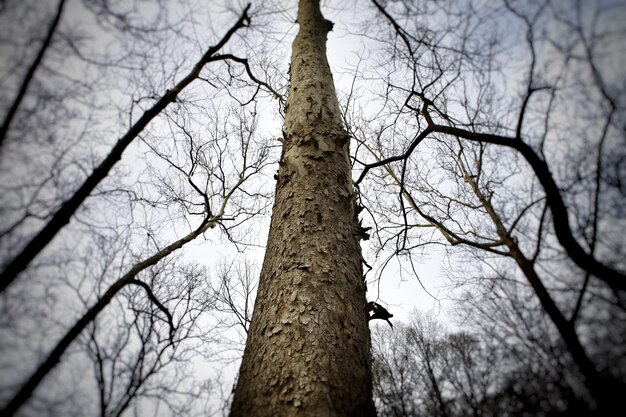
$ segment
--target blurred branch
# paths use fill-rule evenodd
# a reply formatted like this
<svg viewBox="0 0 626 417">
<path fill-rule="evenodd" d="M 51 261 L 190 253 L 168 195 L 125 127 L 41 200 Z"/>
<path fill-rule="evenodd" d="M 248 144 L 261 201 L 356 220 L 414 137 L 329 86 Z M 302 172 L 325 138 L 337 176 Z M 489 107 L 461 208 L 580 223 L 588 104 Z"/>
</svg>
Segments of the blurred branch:
<svg viewBox="0 0 626 417">
<path fill-rule="evenodd" d="M 12 121 L 17 111 L 36 72 L 51 42 L 61 18 L 63 10 L 65 4 L 65 0 L 59 0 L 55 17 L 54 18 L 50 25 L 46 36 L 41 46 L 27 72 L 22 82 L 17 94 L 12 103 L 0 127 L 0 153 L 2 150 L 2 146 L 10 127 Z"/>
</svg>

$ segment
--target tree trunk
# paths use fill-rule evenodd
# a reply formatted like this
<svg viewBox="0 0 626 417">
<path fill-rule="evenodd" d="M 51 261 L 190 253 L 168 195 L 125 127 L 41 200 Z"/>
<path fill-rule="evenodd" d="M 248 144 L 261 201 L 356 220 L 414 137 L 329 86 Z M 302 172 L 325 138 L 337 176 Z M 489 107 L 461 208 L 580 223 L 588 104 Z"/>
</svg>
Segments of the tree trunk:
<svg viewBox="0 0 626 417">
<path fill-rule="evenodd" d="M 39 67 L 47 50 L 48 50 L 61 18 L 66 0 L 60 0 L 54 17 L 50 25 L 46 36 L 34 60 L 30 66 L 10 107 L 0 128 L 0 153 L 2 150 L 2 146 L 9 130 L 9 128 L 19 108 L 34 77 L 36 71 Z"/>
<path fill-rule="evenodd" d="M 326 57 L 326 36 L 333 26 L 320 15 L 319 0 L 300 0 L 298 15 L 300 30 L 292 46 L 291 82 L 285 120 L 283 151 L 280 161 L 272 219 L 253 317 L 231 409 L 231 417 L 292 416 L 374 416 L 371 382 L 370 334 L 364 309 L 366 300 L 362 271 L 358 224 L 355 213 L 355 193 L 352 184 L 349 157 L 349 136 L 342 125 L 332 77 Z"/>
</svg>

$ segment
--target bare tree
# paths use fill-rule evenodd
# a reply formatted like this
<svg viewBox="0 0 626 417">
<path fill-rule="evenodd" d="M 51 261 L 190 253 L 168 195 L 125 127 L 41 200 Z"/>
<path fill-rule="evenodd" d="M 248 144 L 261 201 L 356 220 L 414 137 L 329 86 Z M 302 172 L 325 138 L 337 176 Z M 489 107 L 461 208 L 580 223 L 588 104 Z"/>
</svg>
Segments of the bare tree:
<svg viewBox="0 0 626 417">
<path fill-rule="evenodd" d="M 334 25 L 322 17 L 318 0 L 301 0 L 298 11 L 299 31 L 292 46 L 290 91 L 286 107 L 282 154 L 279 166 L 275 201 L 267 246 L 254 311 L 231 409 L 231 416 L 319 415 L 348 416 L 369 416 L 375 414 L 371 393 L 369 334 L 365 311 L 365 287 L 362 274 L 359 228 L 349 162 L 349 136 L 343 127 L 332 78 L 326 56 L 326 36 Z"/>
<path fill-rule="evenodd" d="M 560 415 L 580 414 L 589 415 L 606 415 L 606 409 L 594 412 L 594 406 L 585 387 L 585 381 L 572 359 L 564 343 L 555 333 L 554 326 L 546 317 L 536 297 L 526 285 L 499 277 L 498 285 L 482 293 L 468 293 L 463 296 L 460 306 L 465 326 L 478 334 L 487 345 L 496 352 L 501 363 L 498 375 L 498 390 L 492 393 L 492 403 L 501 404 L 504 410 L 513 415 L 529 415 L 542 413 Z M 599 357 L 594 357 L 598 364 L 602 363 Z"/>
<path fill-rule="evenodd" d="M 450 176 L 458 179 L 458 188 L 449 194 L 433 189 L 427 192 L 432 193 L 431 204 L 438 210 L 442 207 L 454 207 L 458 214 L 446 218 L 432 215 L 436 213 L 424 205 L 418 205 L 411 193 L 405 193 L 405 197 L 413 209 L 439 231 L 453 245 L 467 245 L 475 251 L 484 251 L 492 254 L 513 258 L 537 297 L 547 315 L 554 324 L 578 367 L 585 376 L 589 390 L 600 400 L 607 391 L 607 385 L 613 385 L 616 381 L 604 381 L 582 344 L 573 320 L 568 320 L 548 289 L 545 278 L 541 278 L 531 257 L 526 255 L 520 247 L 520 240 L 510 232 L 516 226 L 521 217 L 512 217 L 509 224 L 504 223 L 502 213 L 492 205 L 493 189 L 497 187 L 497 177 L 487 175 L 481 170 L 486 159 L 484 146 L 479 146 L 472 151 L 458 143 L 454 149 L 444 142 L 440 145 L 449 152 L 441 150 L 442 155 L 449 154 L 453 164 L 444 164 L 444 169 L 449 169 Z M 535 200 L 517 210 L 522 214 L 531 210 L 537 204 Z M 463 188 L 468 188 L 469 195 L 464 193 Z M 572 306 L 575 302 L 577 293 L 571 301 Z M 466 164 L 472 160 L 471 170 Z M 488 221 L 481 220 L 480 215 L 485 216 Z M 528 238 L 528 225 L 524 237 Z M 423 184 L 428 184 L 428 179 L 424 179 Z M 488 257 L 483 262 L 491 262 Z"/>
<path fill-rule="evenodd" d="M 488 65 L 493 61 L 489 52 L 468 64 L 473 50 L 454 51 L 447 65 L 440 49 L 446 50 L 445 46 L 429 43 L 426 35 L 416 34 L 402 27 L 378 2 L 374 1 L 375 5 L 392 25 L 392 29 L 399 37 L 398 47 L 406 58 L 409 83 L 404 86 L 389 85 L 402 95 L 400 113 L 416 119 L 417 132 L 406 146 L 406 151 L 402 154 L 383 159 L 371 164 L 366 164 L 357 184 L 361 182 L 367 172 L 373 168 L 396 161 L 407 160 L 421 142 L 434 134 L 438 133 L 472 142 L 487 143 L 512 149 L 524 159 L 544 190 L 547 206 L 550 211 L 555 236 L 572 261 L 585 271 L 604 281 L 613 289 L 623 291 L 626 281 L 624 274 L 617 269 L 599 261 L 576 240 L 569 218 L 572 210 L 567 210 L 564 193 L 558 185 L 546 159 L 543 155 L 549 147 L 547 141 L 551 138 L 553 103 L 560 90 L 564 73 L 551 74 L 539 68 L 538 43 L 557 43 L 551 39 L 539 39 L 539 27 L 548 12 L 559 15 L 559 10 L 550 8 L 546 3 L 527 8 L 517 7 L 506 2 L 503 9 L 522 21 L 525 32 L 529 57 L 524 89 L 515 122 L 508 126 L 502 123 L 489 121 L 499 115 L 490 114 L 490 103 L 485 99 L 490 90 L 498 86 L 490 79 L 491 73 L 474 78 L 471 74 L 466 77 L 463 72 L 463 65 Z M 599 130 L 600 137 L 596 141 L 599 151 L 598 156 L 603 154 L 608 135 L 619 135 L 614 126 L 616 107 L 614 99 L 606 93 L 606 87 L 582 28 L 571 24 L 569 29 L 573 31 L 586 51 L 584 64 L 591 69 L 591 81 L 600 94 L 600 107 L 608 102 L 609 110 L 601 115 L 603 128 Z M 459 99 L 466 100 L 465 115 L 453 113 L 457 101 L 455 84 L 459 84 L 467 90 L 467 83 L 475 81 L 481 89 L 475 108 L 470 108 L 468 95 Z M 548 115 L 543 118 L 543 131 L 536 132 L 532 129 L 524 130 L 524 121 L 534 115 L 529 103 L 533 102 L 534 95 L 545 91 L 551 92 L 547 100 L 538 100 L 537 107 L 548 109 Z M 425 67 L 432 82 L 428 83 L 420 72 L 423 67 L 410 60 L 422 48 L 434 61 Z M 570 45 L 563 58 L 564 66 L 572 59 L 571 49 L 579 45 Z M 473 39 L 464 33 L 462 40 L 469 42 Z M 470 8 L 472 14 L 467 17 L 472 18 L 477 13 Z M 542 77 L 547 78 L 542 83 L 536 80 Z M 400 176 L 404 179 L 405 165 Z M 579 6 L 578 15 L 582 13 Z M 438 86 L 444 90 L 437 91 Z"/>
<path fill-rule="evenodd" d="M 2 149 L 2 145 L 6 137 L 8 131 L 18 109 L 24 98 L 33 78 L 35 73 L 40 65 L 44 56 L 50 45 L 62 15 L 65 4 L 65 0 L 60 0 L 53 18 L 50 23 L 49 28 L 37 52 L 21 82 L 17 93 L 4 118 L 0 127 L 0 149 Z"/>
<path fill-rule="evenodd" d="M 384 416 L 400 416 L 405 417 L 416 416 L 420 414 L 420 406 L 416 396 L 426 393 L 422 387 L 420 377 L 422 370 L 418 363 L 410 353 L 407 344 L 404 324 L 396 324 L 394 329 L 378 326 L 374 327 L 372 334 L 373 362 L 373 390 L 378 414 Z"/>
<path fill-rule="evenodd" d="M 174 205 L 185 213 L 184 219 L 191 231 L 165 246 L 159 245 L 158 230 L 147 233 L 148 246 L 156 246 L 157 250 L 151 255 L 137 262 L 120 277 L 112 281 L 106 278 L 113 268 L 106 264 L 100 273 L 107 286 L 94 302 L 85 299 L 86 311 L 66 331 L 64 335 L 3 408 L 3 414 L 12 415 L 28 398 L 61 359 L 68 348 L 89 327 L 93 328 L 89 344 L 98 379 L 102 415 L 120 415 L 143 390 L 145 382 L 164 367 L 164 354 L 168 357 L 168 363 L 179 361 L 180 343 L 188 343 L 189 335 L 195 331 L 197 316 L 208 311 L 210 305 L 198 300 L 198 273 L 192 274 L 193 279 L 180 287 L 163 276 L 168 274 L 161 272 L 158 279 L 141 280 L 137 278 L 147 271 L 152 271 L 170 255 L 209 230 L 218 227 L 231 239 L 235 228 L 264 210 L 262 189 L 257 185 L 248 185 L 269 163 L 267 147 L 255 147 L 256 114 L 245 116 L 247 110 L 239 110 L 223 116 L 228 122 L 223 125 L 217 116 L 214 122 L 216 130 L 211 138 L 198 138 L 192 130 L 194 123 L 183 118 L 169 117 L 176 129 L 171 134 L 175 144 L 148 145 L 152 154 L 166 163 L 164 172 L 156 184 L 166 191 L 159 196 L 166 202 L 166 210 L 174 211 Z M 142 303 L 149 305 L 140 310 L 130 307 L 135 318 L 130 323 L 120 324 L 121 336 L 111 341 L 113 348 L 102 344 L 96 338 L 94 323 L 98 317 L 120 292 L 128 291 L 128 287 L 136 287 L 129 302 L 132 306 Z M 138 342 L 140 350 L 134 354 L 135 366 L 117 357 L 136 346 Z M 163 331 L 156 328 L 161 321 L 169 330 L 167 339 L 158 335 Z M 105 359 L 102 354 L 108 349 L 114 349 L 113 358 Z M 162 289 L 168 302 L 164 303 L 158 293 Z M 115 384 L 126 384 L 122 395 Z M 155 358 L 147 354 L 154 350 L 160 352 Z M 105 374 L 105 367 L 112 366 L 114 371 Z M 162 201 L 150 201 L 153 206 L 161 205 Z M 133 332 L 139 339 L 127 340 Z M 117 370 L 121 364 L 129 368 L 124 371 Z M 182 152 L 170 152 L 176 147 L 182 148 Z M 121 372 L 125 377 L 113 378 Z M 109 322 L 115 321 L 107 314 Z M 155 176 L 160 171 L 152 170 Z M 246 195 L 242 201 L 240 195 Z"/>
<path fill-rule="evenodd" d="M 282 72 L 281 40 L 294 24 L 289 8 L 278 2 L 264 2 L 257 13 L 246 7 L 230 30 L 218 29 L 216 3 L 203 7 L 90 0 L 55 3 L 52 11 L 37 3 L 3 4 L 1 18 L 8 22 L 23 14 L 25 28 L 1 47 L 12 54 L 0 67 L 7 93 L 0 101 L 4 116 L 0 160 L 0 247 L 3 271 L 0 280 L 0 331 L 8 335 L 0 346 L 1 394 L 9 415 L 34 394 L 21 412 L 42 409 L 46 401 L 60 410 L 81 391 L 55 397 L 52 384 L 75 363 L 90 364 L 100 415 L 121 415 L 144 409 L 146 397 L 175 414 L 191 413 L 183 398 L 207 398 L 182 383 L 180 393 L 167 392 L 168 380 L 179 378 L 177 360 L 187 361 L 186 340 L 202 340 L 190 350 L 211 352 L 214 341 L 238 356 L 241 341 L 247 339 L 230 415 L 375 415 L 371 371 L 385 379 L 375 403 L 387 414 L 479 415 L 567 410 L 562 401 L 607 411 L 625 377 L 601 359 L 623 357 L 624 275 L 623 248 L 624 213 L 623 78 L 607 52 L 624 50 L 621 5 L 514 1 L 370 2 L 358 7 L 364 48 L 349 71 L 354 75 L 340 108 L 326 54 L 326 38 L 335 25 L 322 16 L 318 0 L 300 0 L 290 68 Z M 445 249 L 453 285 L 469 290 L 471 313 L 483 319 L 484 334 L 447 334 L 431 321 L 415 322 L 379 342 L 399 344 L 406 356 L 392 354 L 371 365 L 365 278 L 360 243 L 371 236 L 376 277 L 380 279 L 393 259 L 420 278 L 416 259 L 433 248 Z M 265 144 L 251 139 L 258 118 L 267 115 L 266 96 L 282 100 L 270 83 L 289 85 L 289 100 L 278 112 L 284 122 L 271 227 L 253 315 L 254 268 L 236 259 L 219 270 L 215 281 L 201 284 L 195 269 L 174 273 L 170 255 L 199 238 L 232 242 L 239 252 L 263 235 L 252 221 L 266 210 L 269 181 L 261 180 L 272 155 Z M 553 382 L 555 394 L 536 395 L 535 377 Z M 199 317 L 210 310 L 210 336 L 199 329 Z M 492 360 L 503 364 L 500 382 L 485 364 Z M 74 27 L 80 12 L 91 30 Z M 561 401 L 554 409 L 533 402 L 533 395 L 541 402 Z M 503 340 L 509 335 L 524 348 L 518 350 Z M 206 264 L 219 251 L 205 248 Z M 343 37 L 348 30 L 339 22 L 335 28 Z M 38 356 L 39 370 L 28 368 Z"/>
<path fill-rule="evenodd" d="M 169 89 L 150 107 L 144 111 L 142 115 L 117 142 L 106 157 L 85 180 L 72 196 L 61 204 L 59 209 L 55 211 L 45 225 L 5 267 L 0 278 L 0 291 L 3 291 L 54 237 L 63 226 L 68 223 L 71 217 L 97 186 L 108 174 L 116 162 L 120 160 L 123 152 L 154 118 L 158 116 L 168 105 L 176 101 L 178 96 L 183 89 L 200 77 L 200 73 L 206 64 L 217 61 L 226 60 L 233 60 L 244 65 L 253 79 L 268 87 L 268 85 L 256 79 L 251 73 L 247 61 L 230 54 L 220 55 L 219 52 L 238 29 L 247 26 L 249 19 L 247 7 L 237 21 L 215 45 L 209 48 L 184 78 Z"/>
<path fill-rule="evenodd" d="M 232 263 L 225 263 L 220 266 L 217 272 L 218 280 L 213 286 L 211 290 L 216 296 L 215 305 L 215 309 L 225 314 L 224 326 L 230 329 L 235 328 L 237 337 L 233 344 L 240 347 L 240 353 L 242 352 L 251 321 L 253 309 L 254 297 L 257 287 L 258 272 L 251 260 L 245 260 L 241 261 L 233 260 Z"/>
<path fill-rule="evenodd" d="M 93 363 L 98 392 L 100 416 L 119 416 L 134 403 L 149 400 L 149 408 L 166 407 L 173 414 L 191 414 L 195 400 L 203 396 L 200 387 L 194 387 L 195 382 L 189 375 L 188 363 L 196 354 L 196 348 L 213 329 L 202 328 L 199 323 L 204 315 L 211 314 L 213 300 L 209 294 L 203 295 L 204 270 L 196 267 L 185 267 L 171 261 L 171 265 L 160 265 L 149 270 L 151 287 L 155 289 L 152 299 L 146 299 L 141 288 L 137 291 L 127 288 L 128 314 L 116 315 L 122 318 L 117 320 L 110 314 L 92 321 L 86 339 L 87 351 Z M 170 275 L 180 274 L 182 279 L 164 279 L 160 275 Z M 165 305 L 158 302 L 159 298 L 164 300 Z M 176 292 L 170 290 L 177 285 Z M 117 309 L 125 311 L 121 305 Z M 169 295 L 164 298 L 161 293 Z M 162 284 L 162 288 L 154 288 Z"/>
<path fill-rule="evenodd" d="M 621 261 L 616 258 L 615 234 L 609 225 L 623 227 L 622 217 L 613 208 L 620 191 L 601 178 L 616 178 L 605 169 L 611 153 L 622 154 L 623 139 L 618 122 L 623 108 L 606 87 L 614 80 L 612 63 L 597 51 L 622 46 L 615 34 L 624 32 L 606 14 L 624 10 L 607 5 L 587 9 L 578 4 L 567 11 L 547 2 L 525 5 L 505 1 L 501 7 L 465 7 L 460 3 L 417 5 L 406 2 L 383 4 L 375 1 L 374 5 L 391 26 L 390 48 L 395 64 L 386 75 L 385 104 L 373 126 L 350 119 L 351 130 L 360 140 L 360 153 L 354 162 L 364 166 L 357 183 L 377 225 L 378 247 L 395 255 L 415 253 L 426 242 L 441 238 L 451 246 L 450 253 L 465 253 L 488 270 L 496 270 L 501 281 L 516 279 L 510 262 L 498 260 L 500 256 L 512 258 L 562 340 L 600 409 L 608 411 L 624 383 L 613 378 L 600 359 L 591 357 L 598 346 L 582 342 L 591 331 L 580 314 L 587 309 L 587 320 L 599 313 L 606 319 L 593 322 L 611 335 L 622 331 L 607 318 L 623 314 L 624 276 Z M 502 22 L 521 29 L 525 44 L 514 48 L 515 58 L 526 64 L 518 97 L 509 97 L 497 90 L 507 88 L 507 80 L 499 80 L 504 70 L 498 54 L 505 53 L 489 32 L 480 29 L 487 22 Z M 572 111 L 573 100 L 592 107 L 588 117 L 567 124 L 563 121 Z M 477 282 L 490 290 L 499 284 L 486 280 L 472 281 L 464 268 L 454 282 L 459 285 Z M 430 30 L 426 19 L 438 21 L 441 28 Z M 593 275 L 605 284 L 591 283 Z M 396 191 L 389 190 L 389 184 L 396 184 Z M 388 195 L 396 194 L 395 205 Z"/>
</svg>

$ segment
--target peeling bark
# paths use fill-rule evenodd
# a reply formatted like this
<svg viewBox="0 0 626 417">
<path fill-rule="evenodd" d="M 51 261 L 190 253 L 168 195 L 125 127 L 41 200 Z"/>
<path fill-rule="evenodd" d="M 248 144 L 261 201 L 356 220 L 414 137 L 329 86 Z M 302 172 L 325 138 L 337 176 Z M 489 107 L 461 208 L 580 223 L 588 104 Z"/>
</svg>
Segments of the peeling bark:
<svg viewBox="0 0 626 417">
<path fill-rule="evenodd" d="M 366 302 L 362 271 L 358 226 L 354 205 L 355 197 L 349 160 L 349 136 L 342 125 L 332 77 L 326 57 L 326 35 L 333 25 L 320 14 L 319 0 L 300 0 L 298 16 L 300 30 L 293 44 L 291 64 L 291 83 L 285 119 L 283 153 L 280 162 L 271 225 L 254 312 L 231 410 L 231 417 L 266 416 L 375 416 L 371 392 L 370 335 L 363 308 Z"/>
</svg>

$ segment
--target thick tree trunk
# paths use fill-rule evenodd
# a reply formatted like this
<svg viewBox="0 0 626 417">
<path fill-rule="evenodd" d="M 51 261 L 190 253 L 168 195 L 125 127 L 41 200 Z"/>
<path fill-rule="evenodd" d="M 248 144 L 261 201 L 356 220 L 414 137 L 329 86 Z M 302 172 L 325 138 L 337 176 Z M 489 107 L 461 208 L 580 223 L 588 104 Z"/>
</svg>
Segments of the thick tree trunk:
<svg viewBox="0 0 626 417">
<path fill-rule="evenodd" d="M 349 159 L 349 137 L 342 125 L 332 77 L 326 58 L 326 35 L 333 25 L 322 17 L 318 0 L 300 0 L 298 16 L 300 30 L 293 44 L 291 66 L 291 83 L 285 121 L 283 154 L 280 163 L 272 220 L 254 313 L 232 406 L 231 417 L 292 416 L 375 416 L 371 392 L 370 337 L 364 307 L 366 302 L 360 250 Z"/>
</svg>

